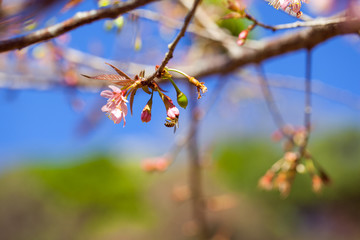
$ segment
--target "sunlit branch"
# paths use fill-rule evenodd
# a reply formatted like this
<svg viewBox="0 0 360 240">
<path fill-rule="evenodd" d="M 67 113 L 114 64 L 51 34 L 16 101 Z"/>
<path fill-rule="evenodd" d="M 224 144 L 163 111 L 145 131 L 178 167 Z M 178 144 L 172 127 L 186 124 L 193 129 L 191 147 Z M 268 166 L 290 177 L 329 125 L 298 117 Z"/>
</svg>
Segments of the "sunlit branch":
<svg viewBox="0 0 360 240">
<path fill-rule="evenodd" d="M 101 19 L 111 18 L 115 18 L 120 15 L 137 8 L 147 4 L 156 1 L 154 0 L 134 0 L 132 1 L 119 3 L 106 8 L 102 8 L 94 10 L 83 12 L 78 12 L 71 18 L 62 22 L 36 31 L 23 36 L 18 37 L 6 40 L 0 41 L 0 52 L 4 52 L 12 50 L 21 49 L 30 45 L 48 40 L 54 38 L 81 26 L 88 24 Z"/>
<path fill-rule="evenodd" d="M 297 28 L 302 27 L 318 27 L 327 25 L 332 24 L 342 23 L 347 21 L 349 20 L 347 17 L 343 16 L 339 17 L 333 18 L 322 18 L 309 21 L 305 22 L 300 22 L 300 21 L 292 23 L 284 24 L 282 24 L 270 27 L 271 30 L 281 30 Z"/>
<path fill-rule="evenodd" d="M 314 27 L 291 33 L 269 40 L 259 42 L 259 46 L 250 49 L 246 48 L 239 54 L 235 57 L 228 57 L 224 55 L 222 56 L 213 57 L 208 60 L 203 59 L 200 64 L 194 64 L 190 69 L 182 69 L 197 78 L 217 74 L 225 74 L 230 73 L 246 65 L 258 63 L 271 58 L 302 49 L 310 48 L 324 42 L 329 39 L 340 35 L 353 34 L 357 34 L 360 28 L 360 19 L 352 19 L 352 20 L 335 23 L 331 23 L 321 26 Z"/>
</svg>

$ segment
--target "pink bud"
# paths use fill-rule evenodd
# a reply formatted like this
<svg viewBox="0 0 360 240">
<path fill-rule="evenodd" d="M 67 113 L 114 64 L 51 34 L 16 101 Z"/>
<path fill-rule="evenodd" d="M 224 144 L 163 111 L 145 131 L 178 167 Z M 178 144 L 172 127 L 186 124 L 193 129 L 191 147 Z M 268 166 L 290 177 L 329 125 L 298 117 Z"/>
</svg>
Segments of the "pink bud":
<svg viewBox="0 0 360 240">
<path fill-rule="evenodd" d="M 249 31 L 250 30 L 242 30 L 244 31 L 240 32 L 238 39 L 246 39 L 248 35 Z"/>
<path fill-rule="evenodd" d="M 244 39 L 238 39 L 236 43 L 237 43 L 238 46 L 240 46 L 244 45 L 245 41 Z"/>
<path fill-rule="evenodd" d="M 179 116 L 179 111 L 177 107 L 173 105 L 173 106 L 168 108 L 167 111 L 167 116 L 172 119 L 178 118 Z"/>
<path fill-rule="evenodd" d="M 151 119 L 151 113 L 150 108 L 146 108 L 149 106 L 147 105 L 146 105 L 141 114 L 141 121 L 144 122 L 149 122 Z"/>
<path fill-rule="evenodd" d="M 241 32 L 240 32 L 237 42 L 238 45 L 240 46 L 244 45 L 245 42 L 247 38 L 249 31 L 247 28 L 246 30 L 244 30 Z"/>
</svg>

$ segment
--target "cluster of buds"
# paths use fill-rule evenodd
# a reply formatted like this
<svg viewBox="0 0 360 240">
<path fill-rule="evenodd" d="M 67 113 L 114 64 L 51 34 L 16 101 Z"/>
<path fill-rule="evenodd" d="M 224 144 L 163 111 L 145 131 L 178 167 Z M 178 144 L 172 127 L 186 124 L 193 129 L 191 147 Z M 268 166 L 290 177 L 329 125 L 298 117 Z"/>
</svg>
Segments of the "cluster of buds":
<svg viewBox="0 0 360 240">
<path fill-rule="evenodd" d="M 115 84 L 108 87 L 112 90 L 103 90 L 100 95 L 108 99 L 107 103 L 102 107 L 102 111 L 107 113 L 108 117 L 116 124 L 124 121 L 124 127 L 126 122 L 125 118 L 128 112 L 128 108 L 127 103 L 129 103 L 131 114 L 133 113 L 132 108 L 136 92 L 140 89 L 151 96 L 141 113 L 141 122 L 149 122 L 151 119 L 152 101 L 154 92 L 158 93 L 166 109 L 166 121 L 164 125 L 167 127 L 174 127 L 175 131 L 178 123 L 180 113 L 178 108 L 174 104 L 171 98 L 164 93 L 165 91 L 153 80 L 149 81 L 144 77 L 145 75 L 144 71 L 142 71 L 132 79 L 126 74 L 114 66 L 107 63 L 110 66 L 118 73 L 116 74 L 104 74 L 96 76 L 92 76 L 82 75 L 85 77 L 100 80 L 106 80 Z M 180 73 L 188 78 L 190 83 L 192 83 L 197 89 L 200 99 L 200 90 L 204 93 L 207 89 L 204 84 L 182 72 L 176 69 L 165 68 L 159 76 L 160 78 L 168 80 L 171 82 L 177 94 L 177 102 L 181 108 L 187 109 L 188 101 L 186 95 L 179 89 L 173 80 L 169 71 L 174 71 Z M 159 69 L 157 65 L 156 70 Z"/>
<path fill-rule="evenodd" d="M 269 3 L 271 5 L 275 8 L 278 9 L 280 8 L 285 11 L 290 13 L 291 14 L 295 14 L 298 18 L 302 16 L 302 12 L 300 11 L 302 3 L 309 3 L 309 0 L 270 0 Z"/>
<path fill-rule="evenodd" d="M 318 163 L 316 163 L 310 153 L 306 149 L 302 150 L 306 141 L 307 135 L 307 130 L 303 127 L 295 128 L 291 126 L 286 126 L 280 130 L 275 132 L 272 137 L 274 141 L 279 141 L 284 138 L 284 154 L 265 174 L 259 181 L 259 187 L 260 187 L 266 190 L 278 189 L 282 196 L 286 197 L 290 192 L 293 181 L 297 173 L 308 173 L 312 179 L 312 190 L 317 193 L 321 191 L 322 187 L 330 182 L 330 180 Z"/>
</svg>

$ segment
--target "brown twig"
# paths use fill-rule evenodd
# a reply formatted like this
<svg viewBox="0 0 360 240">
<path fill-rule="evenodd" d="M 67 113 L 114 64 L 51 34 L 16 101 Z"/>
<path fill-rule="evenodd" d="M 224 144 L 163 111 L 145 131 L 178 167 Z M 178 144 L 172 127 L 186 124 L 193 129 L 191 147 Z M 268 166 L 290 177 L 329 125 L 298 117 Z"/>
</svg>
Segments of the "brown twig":
<svg viewBox="0 0 360 240">
<path fill-rule="evenodd" d="M 256 25 L 260 26 L 266 29 L 269 29 L 273 31 L 278 30 L 274 27 L 269 25 L 267 25 L 259 21 L 255 18 L 249 14 L 247 13 L 245 13 L 245 18 L 246 18 L 251 21 Z"/>
<path fill-rule="evenodd" d="M 193 16 L 194 15 L 198 5 L 200 4 L 201 0 L 195 0 L 191 9 L 186 16 L 182 27 L 179 33 L 176 37 L 174 41 L 169 45 L 169 49 L 164 58 L 159 68 L 154 72 L 155 73 L 148 78 L 147 77 L 147 81 L 151 81 L 152 80 L 156 77 L 163 71 L 165 67 L 173 56 L 173 53 L 176 47 L 180 40 L 185 34 L 187 27 L 188 27 Z"/>
<path fill-rule="evenodd" d="M 70 31 L 83 25 L 88 24 L 101 19 L 110 18 L 114 18 L 129 11 L 155 1 L 156 0 L 132 0 L 134 1 L 125 2 L 113 5 L 110 7 L 93 10 L 85 12 L 80 12 L 76 13 L 73 17 L 67 20 L 49 27 L 44 28 L 28 34 L 24 36 L 14 38 L 6 40 L 0 41 L 0 52 L 4 52 L 12 50 L 21 49 L 30 45 L 48 40 Z"/>
<path fill-rule="evenodd" d="M 288 136 L 287 135 L 283 130 L 283 126 L 285 126 L 285 122 L 276 104 L 273 96 L 271 91 L 270 90 L 269 85 L 266 78 L 264 70 L 262 66 L 263 65 L 258 64 L 257 67 L 258 77 L 263 95 L 268 108 L 277 127 L 284 135 L 284 136 Z"/>
</svg>

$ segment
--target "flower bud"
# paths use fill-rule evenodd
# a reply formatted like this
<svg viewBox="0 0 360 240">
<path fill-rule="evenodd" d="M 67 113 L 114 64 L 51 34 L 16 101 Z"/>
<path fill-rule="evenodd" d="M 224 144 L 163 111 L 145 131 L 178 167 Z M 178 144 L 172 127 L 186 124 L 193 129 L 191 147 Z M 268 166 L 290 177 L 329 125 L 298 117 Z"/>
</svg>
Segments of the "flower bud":
<svg viewBox="0 0 360 240">
<path fill-rule="evenodd" d="M 167 115 L 170 119 L 175 119 L 179 117 L 179 112 L 178 108 L 174 105 L 172 100 L 167 96 L 164 94 L 162 94 L 161 97 L 164 103 L 166 109 Z"/>
<path fill-rule="evenodd" d="M 246 39 L 248 35 L 249 31 L 247 30 L 242 30 L 244 31 L 240 32 L 239 37 L 239 39 Z"/>
<path fill-rule="evenodd" d="M 179 92 L 177 96 L 177 101 L 179 105 L 180 106 L 185 109 L 186 109 L 186 108 L 188 104 L 188 100 L 186 96 L 183 92 Z"/>
<path fill-rule="evenodd" d="M 141 121 L 144 122 L 149 122 L 151 119 L 151 112 L 149 108 L 148 107 L 147 109 L 148 105 L 146 105 L 141 114 Z"/>
<path fill-rule="evenodd" d="M 147 103 L 143 110 L 142 109 L 141 117 L 141 121 L 144 122 L 149 122 L 151 119 L 151 114 L 152 102 L 152 98 L 150 98 L 150 99 Z"/>
<path fill-rule="evenodd" d="M 240 46 L 244 45 L 245 42 L 248 36 L 249 30 L 247 29 L 245 30 L 244 30 L 241 32 L 240 33 L 238 37 L 237 44 Z"/>
<path fill-rule="evenodd" d="M 167 111 L 167 117 L 171 118 L 169 119 L 174 119 L 179 117 L 179 111 L 177 107 L 173 105 L 173 106 L 168 108 Z"/>
</svg>

